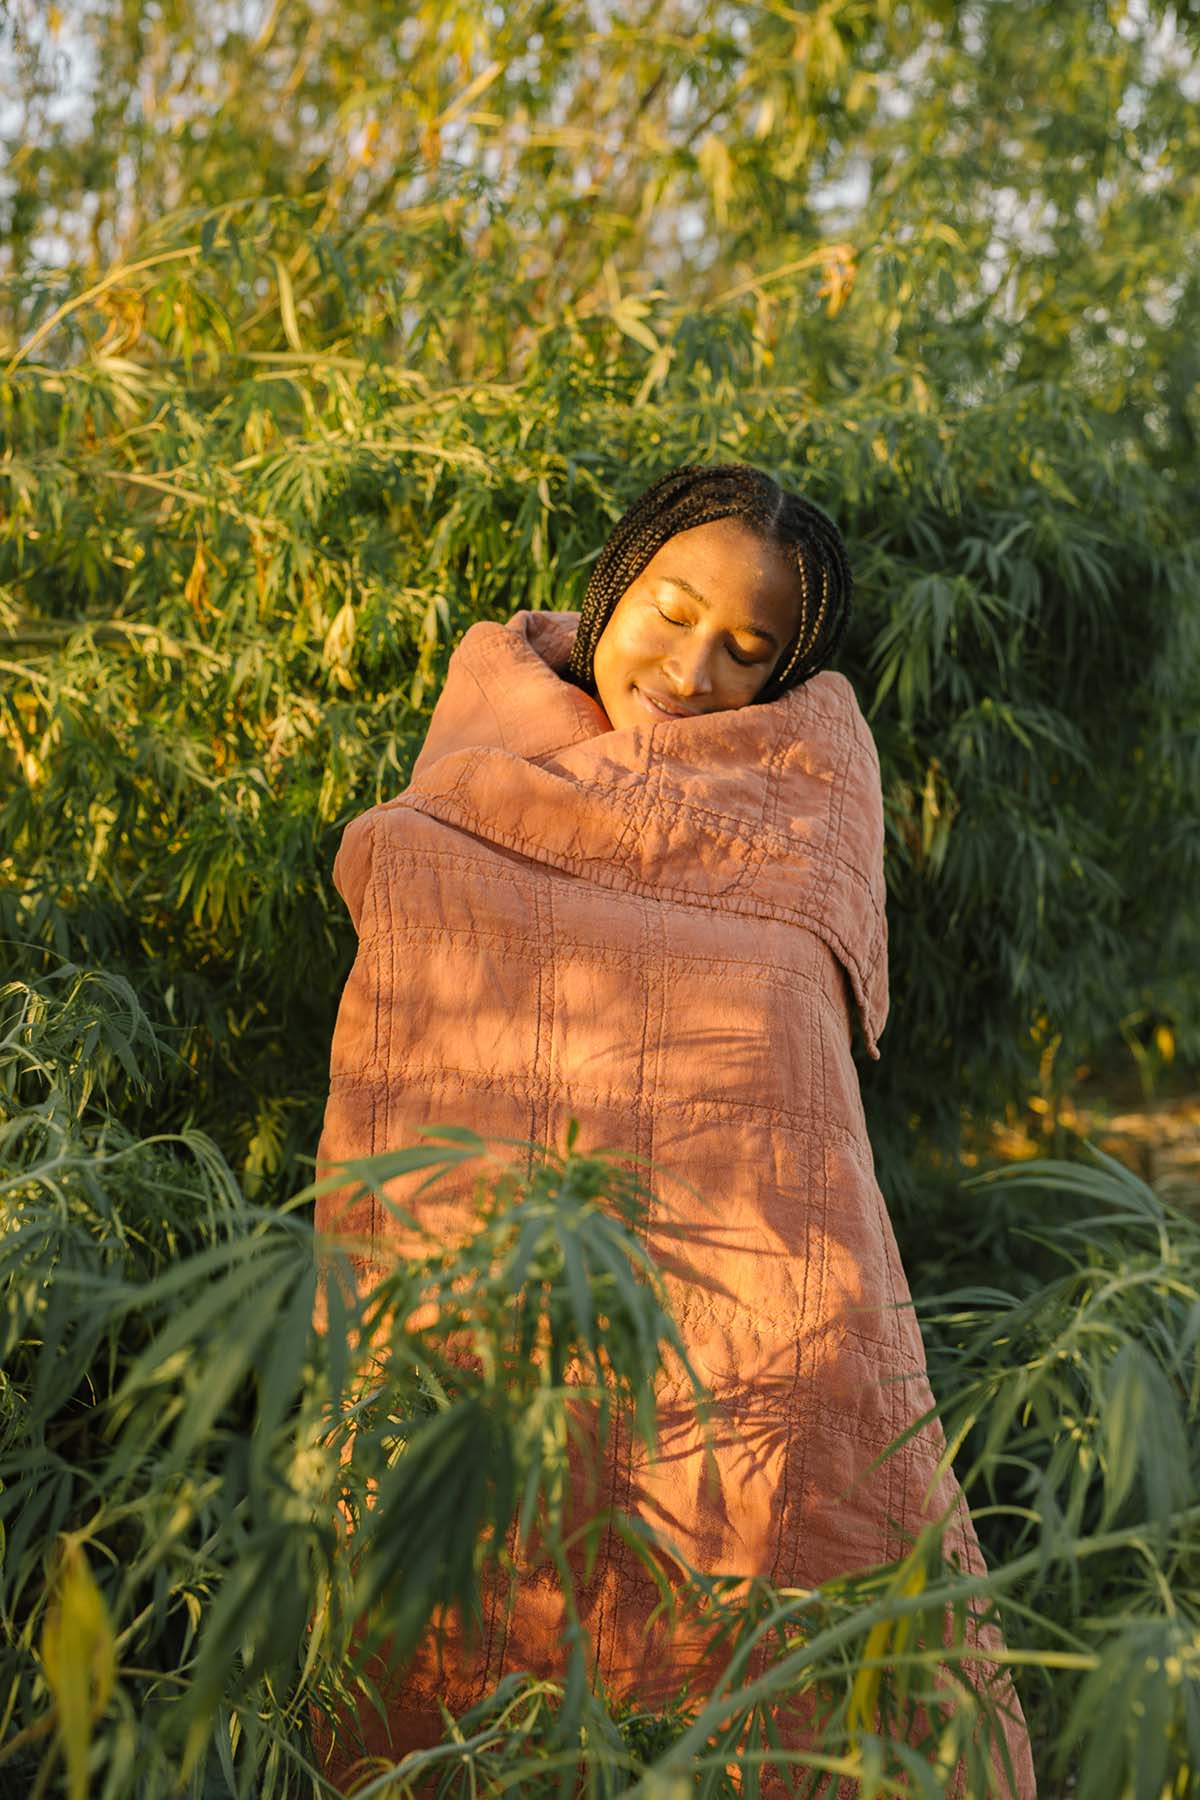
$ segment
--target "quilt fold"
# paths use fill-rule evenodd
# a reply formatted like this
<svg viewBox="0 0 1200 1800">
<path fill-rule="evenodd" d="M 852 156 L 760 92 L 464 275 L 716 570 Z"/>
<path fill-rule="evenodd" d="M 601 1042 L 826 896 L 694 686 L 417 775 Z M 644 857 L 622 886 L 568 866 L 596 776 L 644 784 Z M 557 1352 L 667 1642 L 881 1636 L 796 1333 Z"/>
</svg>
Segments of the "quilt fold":
<svg viewBox="0 0 1200 1800">
<path fill-rule="evenodd" d="M 607 1451 L 602 1500 L 666 1536 L 693 1567 L 803 1588 L 900 1556 L 926 1518 L 951 1514 L 948 1542 L 965 1572 L 984 1566 L 953 1476 L 933 1480 L 944 1438 L 934 1423 L 876 1467 L 878 1454 L 932 1404 L 921 1338 L 872 1159 L 851 1049 L 855 1020 L 873 1058 L 889 1012 L 881 797 L 877 750 L 846 678 L 826 671 L 768 704 L 613 731 L 598 704 L 562 678 L 578 616 L 520 611 L 509 622 L 472 625 L 457 648 L 408 788 L 347 826 L 334 871 L 360 941 L 339 1009 L 318 1169 L 414 1141 L 423 1126 L 459 1123 L 487 1135 L 561 1146 L 569 1118 L 580 1121 L 579 1148 L 615 1147 L 654 1168 L 650 1247 L 669 1268 L 673 1306 L 690 1353 L 717 1406 L 711 1460 L 684 1379 L 666 1378 L 659 1396 L 660 1448 L 650 1462 L 619 1427 Z M 461 1712 L 514 1668 L 561 1674 L 564 1619 L 552 1589 L 530 1582 L 509 1609 L 499 1587 L 490 1595 L 482 1645 L 468 1652 L 450 1635 L 395 1678 L 389 1696 L 392 1755 L 440 1736 L 437 1696 Z M 598 1671 L 614 1693 L 665 1705 L 687 1680 L 697 1697 L 714 1676 L 689 1633 L 655 1618 L 659 1595 L 629 1546 L 611 1532 L 580 1595 Z M 318 1228 L 358 1235 L 364 1276 L 406 1250 L 393 1216 L 378 1200 L 328 1195 L 318 1206 Z M 470 1231 L 472 1175 L 403 1199 L 440 1235 Z M 1034 1795 L 1029 1746 L 1016 1694 L 1006 1685 L 1016 1795 Z M 996 1655 L 1000 1641 L 989 1627 L 979 1641 Z"/>
</svg>

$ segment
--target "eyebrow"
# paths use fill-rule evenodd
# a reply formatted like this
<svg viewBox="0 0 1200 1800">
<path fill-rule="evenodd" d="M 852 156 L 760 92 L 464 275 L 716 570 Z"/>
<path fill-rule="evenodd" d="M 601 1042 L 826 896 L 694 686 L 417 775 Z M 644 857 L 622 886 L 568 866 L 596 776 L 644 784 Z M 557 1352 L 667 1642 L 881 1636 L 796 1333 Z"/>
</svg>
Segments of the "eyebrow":
<svg viewBox="0 0 1200 1800">
<path fill-rule="evenodd" d="M 665 582 L 683 589 L 700 604 L 707 608 L 711 608 L 711 600 L 683 577 L 662 576 Z M 746 623 L 732 628 L 737 632 L 761 639 L 778 650 L 780 641 L 771 632 L 761 627 Z"/>
</svg>

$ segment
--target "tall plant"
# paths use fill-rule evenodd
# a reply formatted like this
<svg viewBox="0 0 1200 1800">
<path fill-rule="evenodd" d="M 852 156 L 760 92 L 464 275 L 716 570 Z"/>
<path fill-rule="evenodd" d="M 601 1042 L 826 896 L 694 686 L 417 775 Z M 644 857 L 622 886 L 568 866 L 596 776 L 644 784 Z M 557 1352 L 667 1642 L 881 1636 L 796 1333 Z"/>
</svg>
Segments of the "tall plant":
<svg viewBox="0 0 1200 1800">
<path fill-rule="evenodd" d="M 0 630 L 5 636 L 2 926 L 29 948 L 122 971 L 177 1028 L 171 1123 L 221 1118 L 223 1148 L 252 1188 L 282 1197 L 316 1138 L 333 1008 L 352 945 L 328 878 L 340 824 L 404 782 L 454 640 L 473 619 L 579 602 L 590 562 L 625 502 L 670 464 L 726 457 L 759 461 L 830 509 L 850 539 L 859 610 L 843 662 L 870 714 L 884 761 L 895 1008 L 882 1067 L 867 1072 L 868 1108 L 892 1193 L 903 1187 L 912 1126 L 952 1143 L 960 1120 L 1054 1086 L 1121 1029 L 1196 1056 L 1197 695 L 1196 246 L 1195 20 L 1165 8 L 826 5 L 808 18 L 717 3 L 612 20 L 536 3 L 487 15 L 439 0 L 397 25 L 390 8 L 269 7 L 253 29 L 230 9 L 102 4 L 79 16 L 14 6 L 0 23 L 24 111 L 9 180 L 0 413 Z"/>
<path fill-rule="evenodd" d="M 0 1059 L 0 1192 L 8 1225 L 0 1241 L 3 1693 L 0 1794 L 146 1800 L 171 1793 L 300 1796 L 324 1791 L 310 1728 L 324 1713 L 352 1754 L 354 1714 L 372 1708 L 368 1657 L 377 1643 L 401 1659 L 440 1608 L 466 1607 L 514 1524 L 572 1592 L 565 1538 L 571 1414 L 592 1413 L 599 1446 L 618 1405 L 648 1441 L 661 1359 L 681 1353 L 661 1282 L 638 1239 L 639 1184 L 607 1160 L 550 1155 L 481 1183 L 477 1228 L 459 1244 L 434 1244 L 365 1294 L 351 1292 L 335 1261 L 325 1269 L 324 1330 L 312 1328 L 317 1266 L 302 1207 L 256 1208 L 203 1136 L 135 1139 L 119 1121 L 123 1095 L 153 1068 L 154 1034 L 124 985 L 67 967 L 55 983 L 5 989 Z M 1045 1780 L 1071 1777 L 1084 1800 L 1130 1791 L 1186 1793 L 1200 1766 L 1194 1692 L 1200 1504 L 1195 1322 L 1200 1316 L 1200 1228 L 1104 1159 L 1097 1168 L 1029 1166 L 999 1183 L 1017 1230 L 1035 1233 L 1060 1273 L 1021 1292 L 971 1289 L 928 1303 L 932 1365 L 950 1441 L 990 1551 L 991 1574 L 969 1578 L 943 1561 L 935 1527 L 899 1563 L 798 1594 L 699 1573 L 677 1597 L 722 1646 L 726 1672 L 706 1701 L 655 1718 L 590 1691 L 583 1650 L 566 1686 L 512 1677 L 392 1781 L 390 1792 L 526 1792 L 661 1795 L 681 1778 L 716 1797 L 735 1758 L 749 1784 L 768 1763 L 791 1769 L 804 1794 L 844 1776 L 886 1793 L 915 1775 L 938 1793 L 962 1760 L 973 1795 L 993 1780 L 997 1697 L 974 1679 L 970 1620 L 999 1602 Z M 467 1167 L 483 1146 L 457 1132 L 351 1171 L 371 1183 Z M 778 1719 L 796 1706 L 825 1717 L 825 1739 L 803 1753 L 780 1748 Z M 661 1547 L 636 1540 L 652 1567 Z"/>
<path fill-rule="evenodd" d="M 222 1147 L 247 1180 L 282 1195 L 316 1136 L 334 1004 L 352 941 L 328 879 L 341 823 L 403 784 L 454 639 L 473 618 L 578 602 L 590 560 L 622 505 L 666 465 L 731 456 L 768 465 L 824 503 L 845 527 L 858 580 L 858 617 L 844 662 L 872 719 L 884 765 L 894 1009 L 884 1061 L 867 1088 L 876 1140 L 898 1174 L 912 1123 L 953 1135 L 963 1107 L 986 1114 L 1075 1063 L 1140 1008 L 1194 1051 L 1195 813 L 1190 803 L 1197 709 L 1188 503 L 1169 474 L 1118 448 L 1094 401 L 1054 383 L 994 383 L 965 404 L 927 407 L 899 369 L 828 404 L 815 391 L 804 276 L 797 278 L 765 379 L 767 336 L 752 307 L 645 301 L 638 326 L 672 354 L 651 382 L 656 352 L 630 339 L 618 289 L 588 314 L 557 317 L 506 376 L 464 384 L 441 367 L 397 366 L 382 354 L 389 333 L 404 331 L 419 366 L 451 287 L 476 255 L 466 242 L 437 250 L 441 224 L 321 240 L 324 350 L 255 349 L 239 295 L 302 223 L 294 212 L 267 205 L 165 224 L 164 259 L 140 276 L 166 341 L 144 333 L 136 357 L 78 345 L 61 369 L 24 357 L 0 386 L 10 450 L 0 556 L 6 654 L 3 926 L 32 959 L 50 953 L 122 972 L 177 1028 L 171 1123 L 223 1118 Z M 857 293 L 877 282 L 880 302 L 921 248 L 864 259 Z M 60 354 L 94 314 L 80 301 L 49 340 Z M 188 324 L 192 373 L 171 354 L 178 307 Z M 529 281 L 516 275 L 499 310 L 510 317 Z M 848 351 L 839 318 L 822 329 Z"/>
<path fill-rule="evenodd" d="M 170 1794 L 182 1782 L 198 1795 L 220 1768 L 237 1794 L 297 1793 L 320 1783 L 304 1734 L 312 1708 L 350 1717 L 371 1691 L 357 1673 L 379 1634 L 396 1657 L 408 1654 L 436 1610 L 473 1611 L 481 1567 L 500 1553 L 512 1524 L 562 1559 L 570 1407 L 594 1413 L 601 1442 L 611 1407 L 620 1405 L 643 1440 L 654 1439 L 653 1382 L 664 1355 L 686 1356 L 663 1302 L 663 1283 L 636 1236 L 642 1189 L 615 1166 L 569 1153 L 481 1184 L 478 1228 L 460 1244 L 430 1244 L 365 1293 L 356 1291 L 341 1247 L 321 1269 L 322 1332 L 313 1329 L 318 1267 L 303 1202 L 262 1211 L 245 1199 L 213 1144 L 197 1132 L 133 1138 L 91 1080 L 112 1059 L 123 1082 L 141 1080 L 138 1050 L 154 1043 L 143 1014 L 125 985 L 64 967 L 53 985 L 10 984 L 3 993 L 0 1296 L 4 1367 L 0 1500 L 6 1551 L 0 1585 L 6 1708 L 0 1772 L 13 1791 L 46 1793 L 61 1769 L 67 1793 Z M 464 1131 L 375 1161 L 360 1174 L 374 1184 L 425 1169 L 431 1178 L 484 1152 L 483 1142 Z"/>
</svg>

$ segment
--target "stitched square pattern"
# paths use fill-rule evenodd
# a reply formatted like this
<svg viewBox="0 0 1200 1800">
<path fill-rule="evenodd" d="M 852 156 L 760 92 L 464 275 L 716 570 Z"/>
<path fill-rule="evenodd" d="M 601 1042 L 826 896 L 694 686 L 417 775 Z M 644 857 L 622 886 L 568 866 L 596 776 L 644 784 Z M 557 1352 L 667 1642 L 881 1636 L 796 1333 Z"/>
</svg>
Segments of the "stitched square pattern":
<svg viewBox="0 0 1200 1800">
<path fill-rule="evenodd" d="M 775 970 L 756 967 L 748 960 L 735 964 L 697 964 L 666 951 L 660 973 L 663 1020 L 661 1042 L 654 1068 L 655 1091 L 664 1100 L 689 1099 L 697 1103 L 751 1101 L 761 1107 L 792 1110 L 795 1098 L 812 1092 L 812 1059 L 816 1042 L 815 999 L 802 991 L 790 991 Z M 752 944 L 754 921 L 746 921 L 743 930 L 730 936 Z"/>
<path fill-rule="evenodd" d="M 447 1071 L 465 1076 L 490 1075 L 520 1085 L 531 1077 L 536 1048 L 540 951 L 528 875 L 517 881 L 506 871 L 502 859 L 484 850 L 451 862 L 440 857 L 420 864 L 392 855 L 381 856 L 377 881 L 385 887 L 385 901 L 380 910 L 389 922 L 373 946 L 380 965 L 378 1041 L 391 1079 Z M 500 1069 L 494 1051 L 501 1040 L 513 1048 Z"/>
<path fill-rule="evenodd" d="M 882 807 L 877 756 L 848 681 L 827 671 L 774 702 L 646 730 L 611 731 L 596 704 L 560 680 L 537 647 L 563 655 L 566 628 L 561 616 L 522 614 L 508 626 L 472 626 L 457 649 L 411 788 L 347 830 L 338 882 L 364 939 L 339 1012 L 322 1155 L 331 1159 L 409 1144 L 427 1123 L 562 1145 L 568 1118 L 579 1121 L 581 1152 L 605 1147 L 638 1164 L 654 1194 L 645 1239 L 664 1273 L 682 1339 L 716 1406 L 708 1441 L 682 1369 L 668 1367 L 657 1390 L 658 1454 L 635 1453 L 628 1419 L 616 1418 L 590 1507 L 629 1513 L 662 1532 L 699 1571 L 808 1585 L 896 1557 L 925 1517 L 957 1501 L 953 1475 L 927 1494 L 943 1438 L 933 1424 L 875 1469 L 879 1451 L 930 1404 L 924 1353 L 871 1154 L 849 1038 L 855 1009 L 871 1054 L 888 1013 Z M 548 1575 L 519 1583 L 511 1611 L 489 1590 L 481 1647 L 451 1639 L 445 1661 L 384 1673 L 392 1758 L 441 1736 L 440 1700 L 458 1713 L 514 1668 L 564 1674 L 563 1613 Z M 593 1563 L 575 1551 L 581 1616 L 598 1668 L 622 1698 L 666 1702 L 691 1673 L 696 1702 L 716 1670 L 698 1662 L 696 1630 L 668 1620 L 654 1584 L 620 1532 L 603 1529 Z M 473 1228 L 473 1167 L 418 1195 L 413 1177 L 393 1186 L 445 1242 Z M 376 1267 L 409 1251 L 403 1227 L 376 1200 L 367 1215 Z M 1027 1739 L 1014 1697 L 1010 1742 L 1021 1800 L 1034 1793 Z M 784 1743 L 806 1747 L 803 1709 L 783 1722 Z M 968 1518 L 959 1537 L 966 1558 L 979 1556 Z"/>
</svg>

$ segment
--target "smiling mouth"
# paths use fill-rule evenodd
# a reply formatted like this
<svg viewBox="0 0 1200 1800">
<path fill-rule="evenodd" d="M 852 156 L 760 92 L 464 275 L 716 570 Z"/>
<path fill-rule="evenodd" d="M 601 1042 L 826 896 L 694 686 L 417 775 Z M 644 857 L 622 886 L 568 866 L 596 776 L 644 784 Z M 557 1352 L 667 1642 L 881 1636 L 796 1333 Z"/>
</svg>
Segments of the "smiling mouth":
<svg viewBox="0 0 1200 1800">
<path fill-rule="evenodd" d="M 693 710 L 678 703 L 662 700 L 635 686 L 634 691 L 650 713 L 660 718 L 671 719 L 695 716 Z"/>
</svg>

